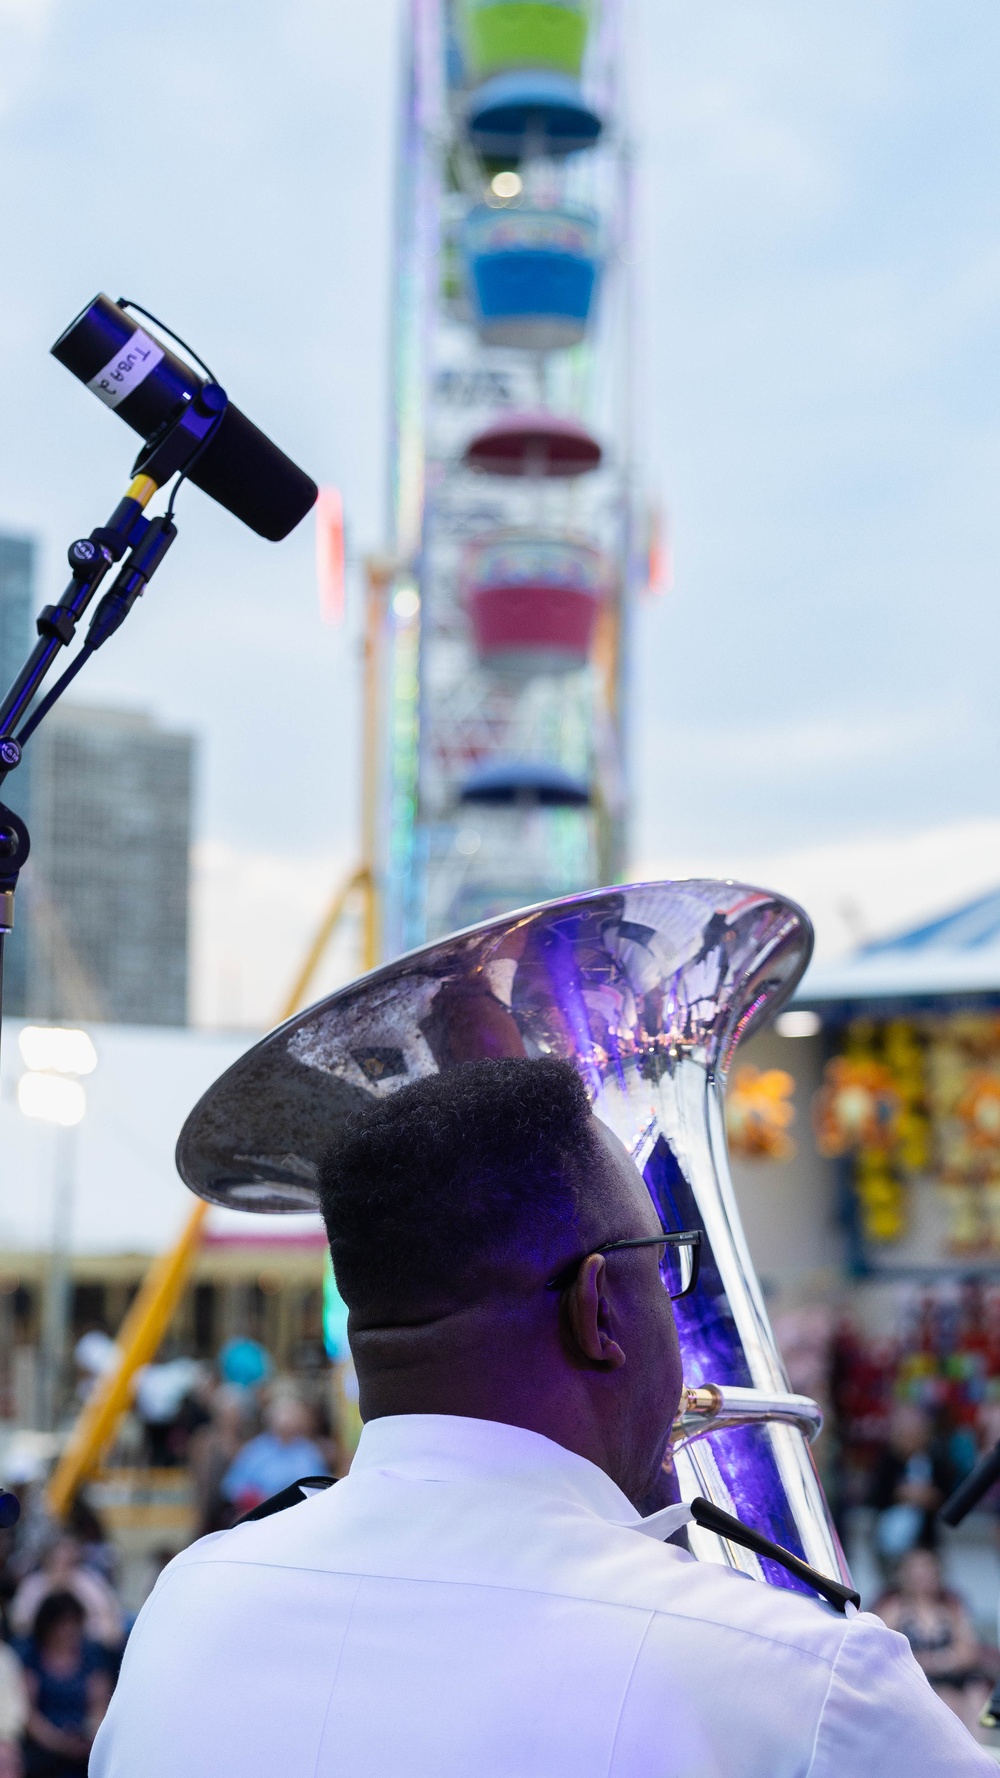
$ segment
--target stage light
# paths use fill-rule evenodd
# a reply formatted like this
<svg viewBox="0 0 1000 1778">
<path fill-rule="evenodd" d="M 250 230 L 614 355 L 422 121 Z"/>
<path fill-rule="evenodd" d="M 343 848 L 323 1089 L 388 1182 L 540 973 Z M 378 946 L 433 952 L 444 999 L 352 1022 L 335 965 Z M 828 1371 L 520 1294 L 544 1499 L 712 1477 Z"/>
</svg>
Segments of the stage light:
<svg viewBox="0 0 1000 1778">
<path fill-rule="evenodd" d="M 20 1032 L 18 1041 L 23 1063 L 30 1071 L 80 1076 L 92 1073 L 97 1065 L 97 1055 L 91 1038 L 85 1031 L 73 1028 L 26 1026 Z"/>
<path fill-rule="evenodd" d="M 70 1129 L 82 1121 L 86 1110 L 86 1097 L 84 1089 L 78 1080 L 70 1076 L 51 1073 L 27 1072 L 19 1079 L 17 1091 L 19 1109 L 26 1116 Z"/>
</svg>

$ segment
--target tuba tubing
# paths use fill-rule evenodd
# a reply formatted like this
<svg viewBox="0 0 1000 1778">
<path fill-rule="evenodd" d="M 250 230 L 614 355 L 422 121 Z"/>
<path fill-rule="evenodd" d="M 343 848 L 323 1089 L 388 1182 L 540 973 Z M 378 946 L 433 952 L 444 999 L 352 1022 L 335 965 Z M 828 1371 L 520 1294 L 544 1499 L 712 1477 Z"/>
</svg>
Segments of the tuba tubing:
<svg viewBox="0 0 1000 1778">
<path fill-rule="evenodd" d="M 789 1392 L 768 1393 L 754 1389 L 708 1384 L 683 1390 L 680 1407 L 673 1424 L 671 1450 L 676 1451 L 693 1440 L 723 1429 L 769 1422 L 796 1426 L 811 1443 L 818 1437 L 823 1425 L 823 1411 L 812 1398 Z"/>
</svg>

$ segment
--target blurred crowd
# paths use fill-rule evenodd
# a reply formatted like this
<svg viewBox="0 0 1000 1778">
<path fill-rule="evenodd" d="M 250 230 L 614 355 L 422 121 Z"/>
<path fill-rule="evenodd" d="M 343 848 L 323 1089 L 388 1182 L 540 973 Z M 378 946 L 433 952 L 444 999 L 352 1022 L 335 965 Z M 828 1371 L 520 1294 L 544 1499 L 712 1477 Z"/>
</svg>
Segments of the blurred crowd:
<svg viewBox="0 0 1000 1778">
<path fill-rule="evenodd" d="M 28 1481 L 19 1488 L 23 1512 L 17 1527 L 0 1535 L 0 1778 L 85 1778 L 90 1747 L 113 1690 L 125 1642 L 134 1617 L 123 1605 L 119 1581 L 120 1554 L 87 1496 L 78 1497 L 68 1522 L 56 1526 L 44 1513 L 40 1485 Z M 136 1405 L 145 1461 L 151 1469 L 186 1467 L 190 1476 L 196 1536 L 227 1528 L 264 1500 L 303 1477 L 337 1474 L 341 1457 L 326 1414 L 290 1380 L 270 1377 L 266 1357 L 247 1340 L 219 1367 L 150 1366 Z M 164 1548 L 156 1565 L 161 1568 L 174 1552 Z"/>
<path fill-rule="evenodd" d="M 974 1626 L 965 1602 L 945 1581 L 940 1554 L 939 1509 L 977 1461 L 1000 1437 L 1000 1290 L 973 1280 L 912 1291 L 897 1302 L 891 1333 L 871 1331 L 860 1314 L 838 1313 L 815 1306 L 776 1318 L 776 1329 L 793 1387 L 820 1400 L 826 1421 L 816 1454 L 828 1499 L 844 1543 L 851 1541 L 852 1522 L 862 1514 L 885 1590 L 870 1608 L 908 1638 L 916 1658 L 941 1696 L 972 1727 L 1000 1673 L 995 1627 Z M 993 1521 L 992 1540 L 1000 1545 L 1000 1489 L 986 1494 L 979 1509 Z"/>
</svg>

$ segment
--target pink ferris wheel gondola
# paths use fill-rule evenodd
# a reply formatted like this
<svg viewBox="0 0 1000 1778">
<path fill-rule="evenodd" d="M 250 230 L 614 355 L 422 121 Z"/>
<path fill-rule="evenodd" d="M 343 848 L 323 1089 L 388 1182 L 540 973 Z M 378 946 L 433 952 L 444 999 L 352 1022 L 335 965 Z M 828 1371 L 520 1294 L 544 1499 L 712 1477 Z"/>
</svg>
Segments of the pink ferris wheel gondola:
<svg viewBox="0 0 1000 1778">
<path fill-rule="evenodd" d="M 599 612 L 610 585 L 610 567 L 602 552 L 587 540 L 522 533 L 498 533 L 467 545 L 462 565 L 461 586 L 481 662 L 487 666 L 520 673 L 563 672 L 584 666 L 588 658 Z"/>
</svg>

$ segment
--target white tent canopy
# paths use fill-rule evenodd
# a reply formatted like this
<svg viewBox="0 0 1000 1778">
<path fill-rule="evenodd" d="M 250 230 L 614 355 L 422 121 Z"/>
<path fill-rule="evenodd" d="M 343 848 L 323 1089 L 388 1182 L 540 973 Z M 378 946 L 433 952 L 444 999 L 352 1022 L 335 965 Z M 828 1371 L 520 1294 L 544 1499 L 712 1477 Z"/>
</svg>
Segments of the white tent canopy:
<svg viewBox="0 0 1000 1778">
<path fill-rule="evenodd" d="M 97 1068 L 83 1080 L 88 1110 L 66 1145 L 74 1183 L 69 1245 L 77 1255 L 154 1254 L 171 1244 L 195 1201 L 176 1173 L 172 1154 L 183 1119 L 202 1093 L 254 1041 L 244 1033 L 222 1034 L 183 1029 L 87 1025 L 97 1053 Z M 25 1020 L 6 1019 L 0 1060 L 0 1255 L 44 1252 L 51 1246 L 58 1144 L 68 1133 L 24 1115 L 18 1107 L 17 1082 L 25 1070 L 17 1039 Z M 213 1209 L 209 1226 L 213 1233 L 231 1233 L 273 1241 L 319 1227 L 315 1216 L 269 1217 Z"/>
</svg>

